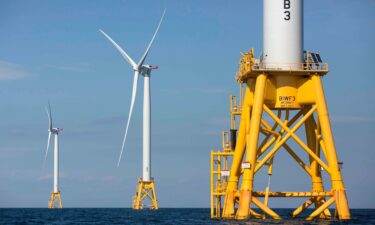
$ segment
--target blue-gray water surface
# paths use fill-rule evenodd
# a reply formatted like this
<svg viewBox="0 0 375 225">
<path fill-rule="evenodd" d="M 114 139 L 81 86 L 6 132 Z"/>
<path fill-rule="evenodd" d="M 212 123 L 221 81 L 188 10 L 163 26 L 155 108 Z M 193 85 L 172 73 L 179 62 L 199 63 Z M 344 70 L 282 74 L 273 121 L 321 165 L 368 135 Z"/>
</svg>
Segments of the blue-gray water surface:
<svg viewBox="0 0 375 225">
<path fill-rule="evenodd" d="M 206 208 L 200 209 L 194 208 L 190 209 L 186 208 L 172 208 L 160 209 L 156 211 L 149 210 L 137 211 L 125 208 L 75 208 L 53 209 L 39 209 L 35 208 L 25 209 L 6 209 L 0 209 L 0 225 L 21 225 L 52 224 L 65 225 L 70 224 L 85 225 L 89 224 L 100 225 L 123 224 L 168 224 L 175 225 L 179 224 L 196 225 L 194 224 L 236 225 L 283 224 L 297 225 L 304 224 L 317 224 L 321 225 L 340 224 L 375 224 L 375 209 L 351 209 L 352 219 L 348 221 L 326 220 L 306 221 L 301 218 L 293 219 L 287 219 L 292 209 L 276 209 L 275 211 L 285 219 L 280 221 L 270 220 L 264 220 L 250 219 L 245 221 L 225 220 L 216 220 L 210 219 L 210 210 Z"/>
</svg>

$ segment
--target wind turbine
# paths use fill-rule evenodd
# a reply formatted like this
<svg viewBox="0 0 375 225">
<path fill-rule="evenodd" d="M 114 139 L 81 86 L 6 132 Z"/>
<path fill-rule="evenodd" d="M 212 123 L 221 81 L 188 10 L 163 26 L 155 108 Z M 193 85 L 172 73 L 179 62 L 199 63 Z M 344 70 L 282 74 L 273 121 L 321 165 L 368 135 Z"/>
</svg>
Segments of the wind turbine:
<svg viewBox="0 0 375 225">
<path fill-rule="evenodd" d="M 138 79 L 140 74 L 144 77 L 143 110 L 143 171 L 142 178 L 139 178 L 137 192 L 133 199 L 133 209 L 142 209 L 143 207 L 142 201 L 147 197 L 149 197 L 152 203 L 151 209 L 158 209 L 154 185 L 154 180 L 151 176 L 151 104 L 150 83 L 151 71 L 158 68 L 158 66 L 146 65 L 144 63 L 157 34 L 164 17 L 166 9 L 164 11 L 156 29 L 141 59 L 136 63 L 111 37 L 101 30 L 100 31 L 112 44 L 120 53 L 123 57 L 130 65 L 134 71 L 133 85 L 130 108 L 120 155 L 118 160 L 117 167 L 120 164 L 128 132 L 128 130 L 137 93 L 137 89 Z"/>
<path fill-rule="evenodd" d="M 48 116 L 49 121 L 48 136 L 46 152 L 45 151 L 44 165 L 47 158 L 48 153 L 50 144 L 51 135 L 53 134 L 54 136 L 54 182 L 53 191 L 50 198 L 48 206 L 48 208 L 62 208 L 62 204 L 59 187 L 59 133 L 64 129 L 60 128 L 53 128 L 53 125 L 52 116 L 50 103 L 48 103 L 48 107 L 46 107 L 46 112 Z"/>
</svg>

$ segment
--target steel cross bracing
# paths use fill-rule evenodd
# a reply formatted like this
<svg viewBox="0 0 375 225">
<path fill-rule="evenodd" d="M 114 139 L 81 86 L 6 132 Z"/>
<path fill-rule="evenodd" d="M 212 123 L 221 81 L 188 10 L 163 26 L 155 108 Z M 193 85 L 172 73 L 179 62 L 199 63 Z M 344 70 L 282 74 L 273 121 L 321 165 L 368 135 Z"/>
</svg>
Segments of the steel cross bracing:
<svg viewBox="0 0 375 225">
<path fill-rule="evenodd" d="M 332 217 L 329 207 L 335 203 L 335 217 L 339 219 L 350 219 L 350 214 L 344 186 L 334 143 L 322 84 L 321 77 L 327 73 L 328 64 L 323 67 L 314 67 L 313 71 L 309 67 L 305 67 L 295 72 L 291 71 L 269 71 L 258 66 L 254 71 L 256 61 L 253 56 L 253 49 L 248 53 L 244 54 L 240 62 L 240 68 L 237 74 L 237 80 L 247 86 L 245 93 L 237 105 L 235 97 L 231 96 L 231 131 L 235 122 L 235 116 L 240 117 L 237 140 L 229 140 L 223 134 L 223 151 L 211 151 L 211 218 L 226 218 L 247 219 L 248 217 L 282 219 L 269 205 L 269 198 L 277 197 L 290 198 L 307 198 L 290 214 L 295 217 L 309 207 L 314 207 L 314 211 L 305 219 L 309 220 L 319 218 L 323 219 Z M 286 152 L 311 179 L 311 191 L 286 192 L 271 191 L 269 186 L 273 170 L 273 164 L 276 152 Z M 267 168 L 268 184 L 265 191 L 257 191 L 253 189 L 254 177 L 265 165 Z M 331 189 L 325 190 L 323 184 L 322 173 L 326 173 L 330 179 Z M 296 143 L 298 148 L 294 148 L 287 142 L 292 140 Z M 297 132 L 305 134 L 304 138 L 298 137 Z M 237 144 L 232 147 L 228 147 L 233 141 Z M 264 198 L 263 202 L 258 198 Z"/>
<path fill-rule="evenodd" d="M 53 192 L 50 197 L 49 203 L 48 204 L 48 208 L 62 208 L 62 204 L 60 192 Z"/>
<path fill-rule="evenodd" d="M 152 179 L 149 181 L 143 181 L 140 177 L 138 181 L 137 191 L 134 197 L 133 198 L 133 203 L 132 208 L 137 210 L 146 208 L 153 209 L 158 209 L 158 203 L 156 197 L 155 187 L 154 184 L 154 180 Z M 151 205 L 147 206 L 143 203 L 146 198 L 147 198 L 151 201 Z"/>
</svg>

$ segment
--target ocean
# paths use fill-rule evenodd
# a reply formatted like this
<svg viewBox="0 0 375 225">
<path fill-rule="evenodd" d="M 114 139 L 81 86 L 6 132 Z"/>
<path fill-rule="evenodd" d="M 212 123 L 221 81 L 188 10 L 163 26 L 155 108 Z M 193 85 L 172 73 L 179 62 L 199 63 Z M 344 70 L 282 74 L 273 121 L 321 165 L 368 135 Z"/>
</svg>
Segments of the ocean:
<svg viewBox="0 0 375 225">
<path fill-rule="evenodd" d="M 81 225 L 93 224 L 96 225 L 129 224 L 133 225 L 142 224 L 165 224 L 176 225 L 180 224 L 193 225 L 205 224 L 226 225 L 240 225 L 244 224 L 249 225 L 272 224 L 288 224 L 292 225 L 311 224 L 327 225 L 332 224 L 375 224 L 375 209 L 351 209 L 352 219 L 348 221 L 326 220 L 306 221 L 302 219 L 288 219 L 287 218 L 292 209 L 276 209 L 275 211 L 286 219 L 280 221 L 270 220 L 263 220 L 251 219 L 244 221 L 210 219 L 210 210 L 207 208 L 197 209 L 199 208 L 170 208 L 160 209 L 156 211 L 148 210 L 137 211 L 126 208 L 75 208 L 53 209 L 25 208 L 26 209 L 16 208 L 10 209 L 2 208 L 0 211 L 0 225 L 32 225 L 36 224 Z"/>
</svg>

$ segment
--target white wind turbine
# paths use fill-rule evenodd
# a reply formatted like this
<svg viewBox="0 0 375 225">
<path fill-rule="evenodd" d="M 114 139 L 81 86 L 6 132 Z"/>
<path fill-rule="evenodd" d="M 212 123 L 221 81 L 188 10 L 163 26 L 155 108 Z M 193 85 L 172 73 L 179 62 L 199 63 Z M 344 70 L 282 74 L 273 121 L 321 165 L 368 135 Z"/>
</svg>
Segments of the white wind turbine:
<svg viewBox="0 0 375 225">
<path fill-rule="evenodd" d="M 57 201 L 57 207 L 61 208 L 62 207 L 60 195 L 59 184 L 59 133 L 64 129 L 60 128 L 53 128 L 53 125 L 52 116 L 50 103 L 48 103 L 48 109 L 46 106 L 46 111 L 48 116 L 49 122 L 48 135 L 47 146 L 45 154 L 44 163 L 44 165 L 48 154 L 51 136 L 53 133 L 54 137 L 54 181 L 53 192 L 52 192 L 49 204 L 49 208 L 53 208 L 54 206 L 54 202 Z"/>
<path fill-rule="evenodd" d="M 151 149 L 151 107 L 150 84 L 150 77 L 152 69 L 157 69 L 157 66 L 148 65 L 144 65 L 144 63 L 151 47 L 157 34 L 165 14 L 165 9 L 162 16 L 151 40 L 147 47 L 145 52 L 139 62 L 135 63 L 129 55 L 108 35 L 104 31 L 100 30 L 100 31 L 113 45 L 120 53 L 127 62 L 131 65 L 134 72 L 133 84 L 131 100 L 130 108 L 124 137 L 120 154 L 118 161 L 117 166 L 119 166 L 126 141 L 129 126 L 132 114 L 134 104 L 137 92 L 137 88 L 138 78 L 140 74 L 143 75 L 144 79 L 143 107 L 143 173 L 142 180 L 149 183 L 151 176 L 151 166 L 150 168 L 151 161 L 150 157 Z"/>
</svg>

